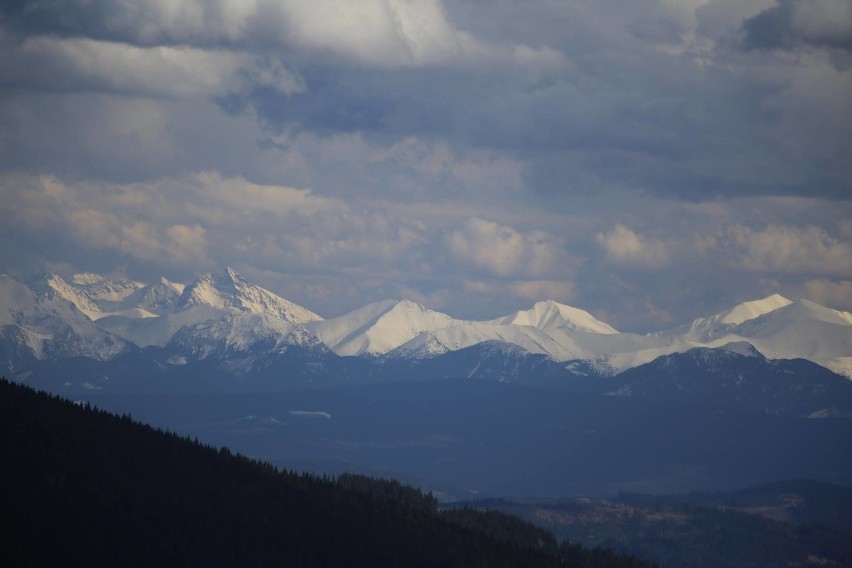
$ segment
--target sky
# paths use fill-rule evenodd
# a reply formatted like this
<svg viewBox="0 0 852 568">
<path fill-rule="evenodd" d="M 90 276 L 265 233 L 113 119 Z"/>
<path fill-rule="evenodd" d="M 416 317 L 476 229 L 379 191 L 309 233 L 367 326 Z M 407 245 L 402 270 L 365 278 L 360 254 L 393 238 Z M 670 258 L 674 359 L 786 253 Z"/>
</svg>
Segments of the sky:
<svg viewBox="0 0 852 568">
<path fill-rule="evenodd" d="M 23 278 L 43 270 L 66 274 L 87 271 L 151 281 L 162 276 L 185 283 L 200 274 L 232 265 L 248 279 L 329 318 L 382 298 L 410 299 L 460 318 L 489 319 L 549 298 L 585 309 L 622 331 L 658 331 L 773 292 L 852 310 L 852 1 L 848 0 L 292 0 L 8 0 L 0 8 L 0 272 Z"/>
</svg>

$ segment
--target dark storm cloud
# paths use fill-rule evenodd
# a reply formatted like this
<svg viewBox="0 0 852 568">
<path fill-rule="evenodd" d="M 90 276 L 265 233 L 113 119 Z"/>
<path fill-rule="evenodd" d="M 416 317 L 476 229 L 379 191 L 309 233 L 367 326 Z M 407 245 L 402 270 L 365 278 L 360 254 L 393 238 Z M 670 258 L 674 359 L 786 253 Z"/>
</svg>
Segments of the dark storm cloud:
<svg viewBox="0 0 852 568">
<path fill-rule="evenodd" d="M 113 0 L 71 0 L 58 2 L 53 0 L 11 0 L 0 5 L 0 20 L 14 36 L 22 39 L 30 36 L 46 34 L 62 37 L 85 37 L 101 40 L 125 42 L 141 46 L 174 45 L 193 45 L 216 46 L 238 38 L 227 26 L 229 16 L 227 9 L 229 2 L 224 1 L 159 3 L 142 0 L 138 2 L 117 2 Z"/>
<path fill-rule="evenodd" d="M 852 50 L 852 3 L 847 0 L 780 0 L 778 4 L 747 20 L 743 26 L 746 32 L 745 45 L 750 48 L 791 48 L 806 46 Z"/>
<path fill-rule="evenodd" d="M 325 1 L 315 15 L 298 2 L 116 2 L 101 0 L 89 2 L 33 2 L 4 5 L 6 27 L 22 46 L 8 54 L 2 83 L 38 89 L 92 90 L 142 96 L 203 96 L 235 115 L 253 112 L 274 136 L 292 130 L 327 136 L 359 132 L 380 145 L 408 136 L 445 141 L 453 148 L 490 148 L 527 163 L 525 180 L 542 196 L 613 186 L 695 200 L 742 194 L 813 195 L 840 198 L 848 195 L 852 168 L 845 160 L 824 158 L 852 151 L 849 128 L 834 119 L 850 105 L 825 106 L 819 99 L 824 93 L 802 92 L 802 70 L 727 51 L 721 38 L 742 26 L 741 9 L 720 1 L 685 3 L 646 0 L 601 6 L 586 2 L 551 4 L 424 2 L 418 4 L 368 3 L 349 14 L 344 6 Z M 843 42 L 843 0 L 807 0 L 807 14 L 788 1 L 746 20 L 749 41 L 757 45 L 792 41 Z M 186 45 L 200 60 L 174 63 L 176 55 L 157 58 L 155 51 Z M 181 73 L 215 66 L 215 78 L 201 83 L 181 80 Z M 285 79 L 259 81 L 270 74 L 264 61 L 273 61 Z M 76 39 L 45 41 L 43 34 Z M 118 62 L 104 69 L 97 68 L 104 59 Z M 127 63 L 128 73 L 122 78 L 119 63 Z M 132 67 L 146 61 L 141 73 Z M 701 13 L 686 8 L 701 5 Z M 829 94 L 840 86 L 825 86 Z"/>
</svg>

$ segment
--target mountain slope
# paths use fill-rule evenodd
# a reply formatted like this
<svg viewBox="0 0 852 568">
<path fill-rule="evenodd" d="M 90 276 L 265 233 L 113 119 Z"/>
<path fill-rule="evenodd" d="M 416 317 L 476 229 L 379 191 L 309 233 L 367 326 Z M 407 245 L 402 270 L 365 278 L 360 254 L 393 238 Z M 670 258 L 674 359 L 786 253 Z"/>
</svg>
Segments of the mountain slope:
<svg viewBox="0 0 852 568">
<path fill-rule="evenodd" d="M 470 322 L 428 332 L 423 332 L 387 355 L 389 357 L 411 357 L 420 358 L 459 350 L 487 342 L 499 342 L 512 344 L 534 354 L 545 354 L 559 361 L 582 358 L 582 353 L 570 339 L 561 342 L 557 341 L 546 331 L 530 326 L 508 324 L 504 325 L 488 323 Z"/>
<path fill-rule="evenodd" d="M 595 318 L 589 313 L 583 310 L 552 301 L 537 302 L 531 309 L 514 312 L 515 313 L 487 322 L 498 325 L 514 325 L 531 326 L 543 330 L 549 330 L 557 328 L 561 328 L 592 333 L 609 334 L 618 334 L 616 330 L 607 324 Z"/>
<path fill-rule="evenodd" d="M 347 314 L 310 325 L 310 329 L 327 345 L 339 355 L 383 354 L 403 344 L 420 333 L 442 329 L 463 323 L 445 314 L 431 310 L 415 302 L 391 300 L 370 304 Z"/>
<path fill-rule="evenodd" d="M 627 370 L 613 378 L 601 380 L 601 385 L 609 395 L 684 401 L 732 406 L 761 412 L 809 417 L 852 416 L 852 382 L 814 363 L 803 359 L 783 360 L 768 360 L 748 344 L 739 343 L 716 349 L 696 348 L 686 352 L 662 356 L 649 363 Z"/>
<path fill-rule="evenodd" d="M 44 294 L 38 295 L 25 286 L 4 275 L 0 275 L 0 355 L 4 369 L 18 371 L 23 370 L 35 360 L 83 356 L 98 360 L 105 360 L 135 348 L 132 344 L 101 329 L 58 292 L 49 288 Z"/>
<path fill-rule="evenodd" d="M 494 340 L 480 342 L 457 350 L 448 350 L 442 353 L 433 353 L 426 357 L 403 356 L 398 354 L 396 350 L 392 351 L 382 360 L 373 375 L 388 380 L 398 377 L 408 380 L 430 380 L 440 378 L 477 379 L 533 385 L 563 386 L 577 376 L 564 366 L 545 354 L 533 353 L 512 343 Z M 407 345 L 397 349 L 404 349 Z"/>
<path fill-rule="evenodd" d="M 220 272 L 203 275 L 184 288 L 178 298 L 173 297 L 178 286 L 165 280 L 142 290 L 141 299 L 149 301 L 151 305 L 163 305 L 164 309 L 159 317 L 141 319 L 116 316 L 105 317 L 98 320 L 100 326 L 141 346 L 164 346 L 184 327 L 214 322 L 229 318 L 237 314 L 253 314 L 264 316 L 267 327 L 276 325 L 287 326 L 322 320 L 320 316 L 265 289 L 250 284 L 232 268 L 226 268 Z M 218 327 L 212 323 L 207 332 L 208 336 L 216 328 L 226 334 L 227 324 Z"/>
<path fill-rule="evenodd" d="M 25 286 L 7 277 L 0 281 L 0 353 L 8 368 L 25 373 L 30 362 L 51 357 L 89 356 L 103 361 L 134 347 L 160 347 L 169 350 L 171 360 L 206 358 L 212 354 L 258 361 L 291 344 L 285 338 L 299 325 L 308 344 L 299 346 L 316 352 L 310 359 L 316 363 L 319 342 L 339 356 L 375 356 L 385 364 L 393 360 L 421 360 L 493 342 L 514 345 L 533 355 L 543 355 L 557 362 L 580 366 L 592 374 L 613 376 L 665 356 L 698 348 L 719 348 L 729 343 L 747 342 L 769 359 L 806 359 L 852 378 L 852 314 L 826 308 L 808 300 L 792 301 L 779 295 L 742 303 L 719 313 L 670 330 L 644 335 L 620 332 L 583 310 L 548 300 L 490 321 L 463 321 L 407 300 L 377 302 L 328 320 L 265 289 L 251 284 L 230 267 L 218 272 L 203 275 L 186 286 L 163 279 L 150 285 L 130 279 L 108 279 L 91 273 L 77 274 L 67 280 L 50 274 Z M 456 374 L 466 375 L 461 367 Z"/>
<path fill-rule="evenodd" d="M 218 309 L 233 308 L 241 312 L 272 315 L 290 323 L 298 324 L 322 320 L 320 316 L 277 295 L 263 288 L 250 284 L 232 268 L 227 267 L 220 272 L 203 275 L 185 288 L 177 304 L 177 310 L 184 310 L 201 305 Z"/>
<path fill-rule="evenodd" d="M 0 546 L 9 565 L 127 565 L 458 566 L 562 566 L 553 536 L 508 516 L 514 534 L 503 536 L 485 515 L 462 522 L 437 512 L 435 498 L 395 482 L 385 482 L 352 475 L 333 480 L 278 471 L 271 466 L 140 425 L 129 418 L 110 415 L 0 381 L 0 435 L 7 459 L 0 471 Z M 643 566 L 641 562 L 609 553 L 609 561 L 595 566 Z M 593 557 L 589 552 L 578 550 L 585 562 Z M 536 537 L 525 539 L 520 531 Z"/>
<path fill-rule="evenodd" d="M 149 312 L 142 307 L 126 301 L 145 286 L 143 283 L 125 279 L 107 279 L 94 274 L 86 273 L 73 276 L 70 283 L 57 275 L 53 274 L 47 276 L 44 284 L 65 299 L 73 304 L 90 319 L 95 320 L 112 315 L 120 315 L 132 318 L 154 317 L 156 314 Z"/>
</svg>

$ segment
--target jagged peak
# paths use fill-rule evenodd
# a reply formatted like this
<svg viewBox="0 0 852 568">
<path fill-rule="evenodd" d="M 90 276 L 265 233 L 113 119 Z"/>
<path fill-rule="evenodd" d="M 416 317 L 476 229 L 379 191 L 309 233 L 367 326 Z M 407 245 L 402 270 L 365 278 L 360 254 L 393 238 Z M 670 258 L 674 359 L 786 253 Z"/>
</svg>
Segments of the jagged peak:
<svg viewBox="0 0 852 568">
<path fill-rule="evenodd" d="M 215 281 L 222 281 L 229 282 L 236 284 L 248 285 L 248 283 L 244 277 L 235 269 L 229 266 L 225 266 L 222 270 L 211 274 L 211 275 Z"/>
<path fill-rule="evenodd" d="M 196 278 L 189 286 L 196 286 L 212 285 L 217 288 L 234 289 L 241 285 L 248 286 L 248 283 L 233 267 L 227 266 L 219 270 L 203 274 Z"/>
<path fill-rule="evenodd" d="M 185 287 L 178 303 L 180 309 L 184 309 L 197 305 L 205 305 L 218 309 L 235 309 L 239 311 L 254 313 L 270 313 L 291 323 L 302 323 L 321 320 L 320 316 L 261 287 L 250 284 L 234 268 L 227 267 L 217 272 L 204 274 Z"/>
</svg>

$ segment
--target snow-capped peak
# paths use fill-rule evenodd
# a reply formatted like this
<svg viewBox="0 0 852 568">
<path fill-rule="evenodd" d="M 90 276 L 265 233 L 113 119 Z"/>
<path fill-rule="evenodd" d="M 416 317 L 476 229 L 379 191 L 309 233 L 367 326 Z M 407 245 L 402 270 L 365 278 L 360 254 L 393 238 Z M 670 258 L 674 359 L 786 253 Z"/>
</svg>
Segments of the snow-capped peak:
<svg viewBox="0 0 852 568">
<path fill-rule="evenodd" d="M 69 285 L 61 276 L 52 274 L 47 277 L 46 283 L 48 288 L 54 291 L 59 296 L 72 303 L 81 312 L 85 314 L 88 318 L 93 320 L 97 319 L 101 311 L 95 302 L 75 286 Z"/>
<path fill-rule="evenodd" d="M 409 300 L 390 300 L 370 304 L 347 314 L 312 325 L 311 330 L 338 355 L 383 354 L 407 342 L 422 332 L 441 329 L 462 323 L 445 314 L 433 310 Z"/>
<path fill-rule="evenodd" d="M 792 301 L 778 294 L 774 294 L 759 300 L 744 302 L 717 314 L 709 318 L 720 324 L 733 325 L 737 325 L 793 303 Z"/>
<path fill-rule="evenodd" d="M 744 302 L 711 316 L 694 320 L 691 324 L 656 334 L 660 336 L 677 336 L 683 334 L 688 340 L 699 343 L 710 341 L 728 335 L 733 328 L 757 320 L 761 317 L 792 304 L 792 301 L 778 294 L 774 294 L 763 299 Z"/>
<path fill-rule="evenodd" d="M 519 311 L 487 323 L 502 325 L 522 325 L 535 327 L 542 330 L 546 330 L 564 327 L 579 331 L 603 334 L 618 334 L 616 330 L 604 322 L 597 319 L 588 312 L 584 310 L 549 300 L 536 303 L 531 309 Z"/>
<path fill-rule="evenodd" d="M 77 307 L 73 300 L 82 301 L 86 299 L 74 296 L 73 287 L 56 275 L 49 275 L 35 283 L 39 293 L 3 274 L 0 278 L 0 328 L 4 328 L 0 335 L 9 344 L 4 346 L 8 352 L 13 351 L 39 360 L 53 357 L 84 356 L 102 360 L 108 359 L 131 348 L 128 342 L 101 329 Z M 1 363 L 11 370 L 16 364 L 10 359 Z"/>
<path fill-rule="evenodd" d="M 277 295 L 263 288 L 250 284 L 230 266 L 219 272 L 203 275 L 185 288 L 178 303 L 178 309 L 185 309 L 201 305 L 218 309 L 233 308 L 243 312 L 273 315 L 289 323 L 303 323 L 322 320 L 320 316 Z"/>
<path fill-rule="evenodd" d="M 108 279 L 92 273 L 75 274 L 69 283 L 57 274 L 49 274 L 39 286 L 43 292 L 52 293 L 70 302 L 91 320 L 97 320 L 110 315 L 124 315 L 130 317 L 152 317 L 156 315 L 136 306 L 124 306 L 127 300 L 132 301 L 135 293 L 145 287 L 144 283 L 122 278 L 116 279 Z"/>
</svg>

